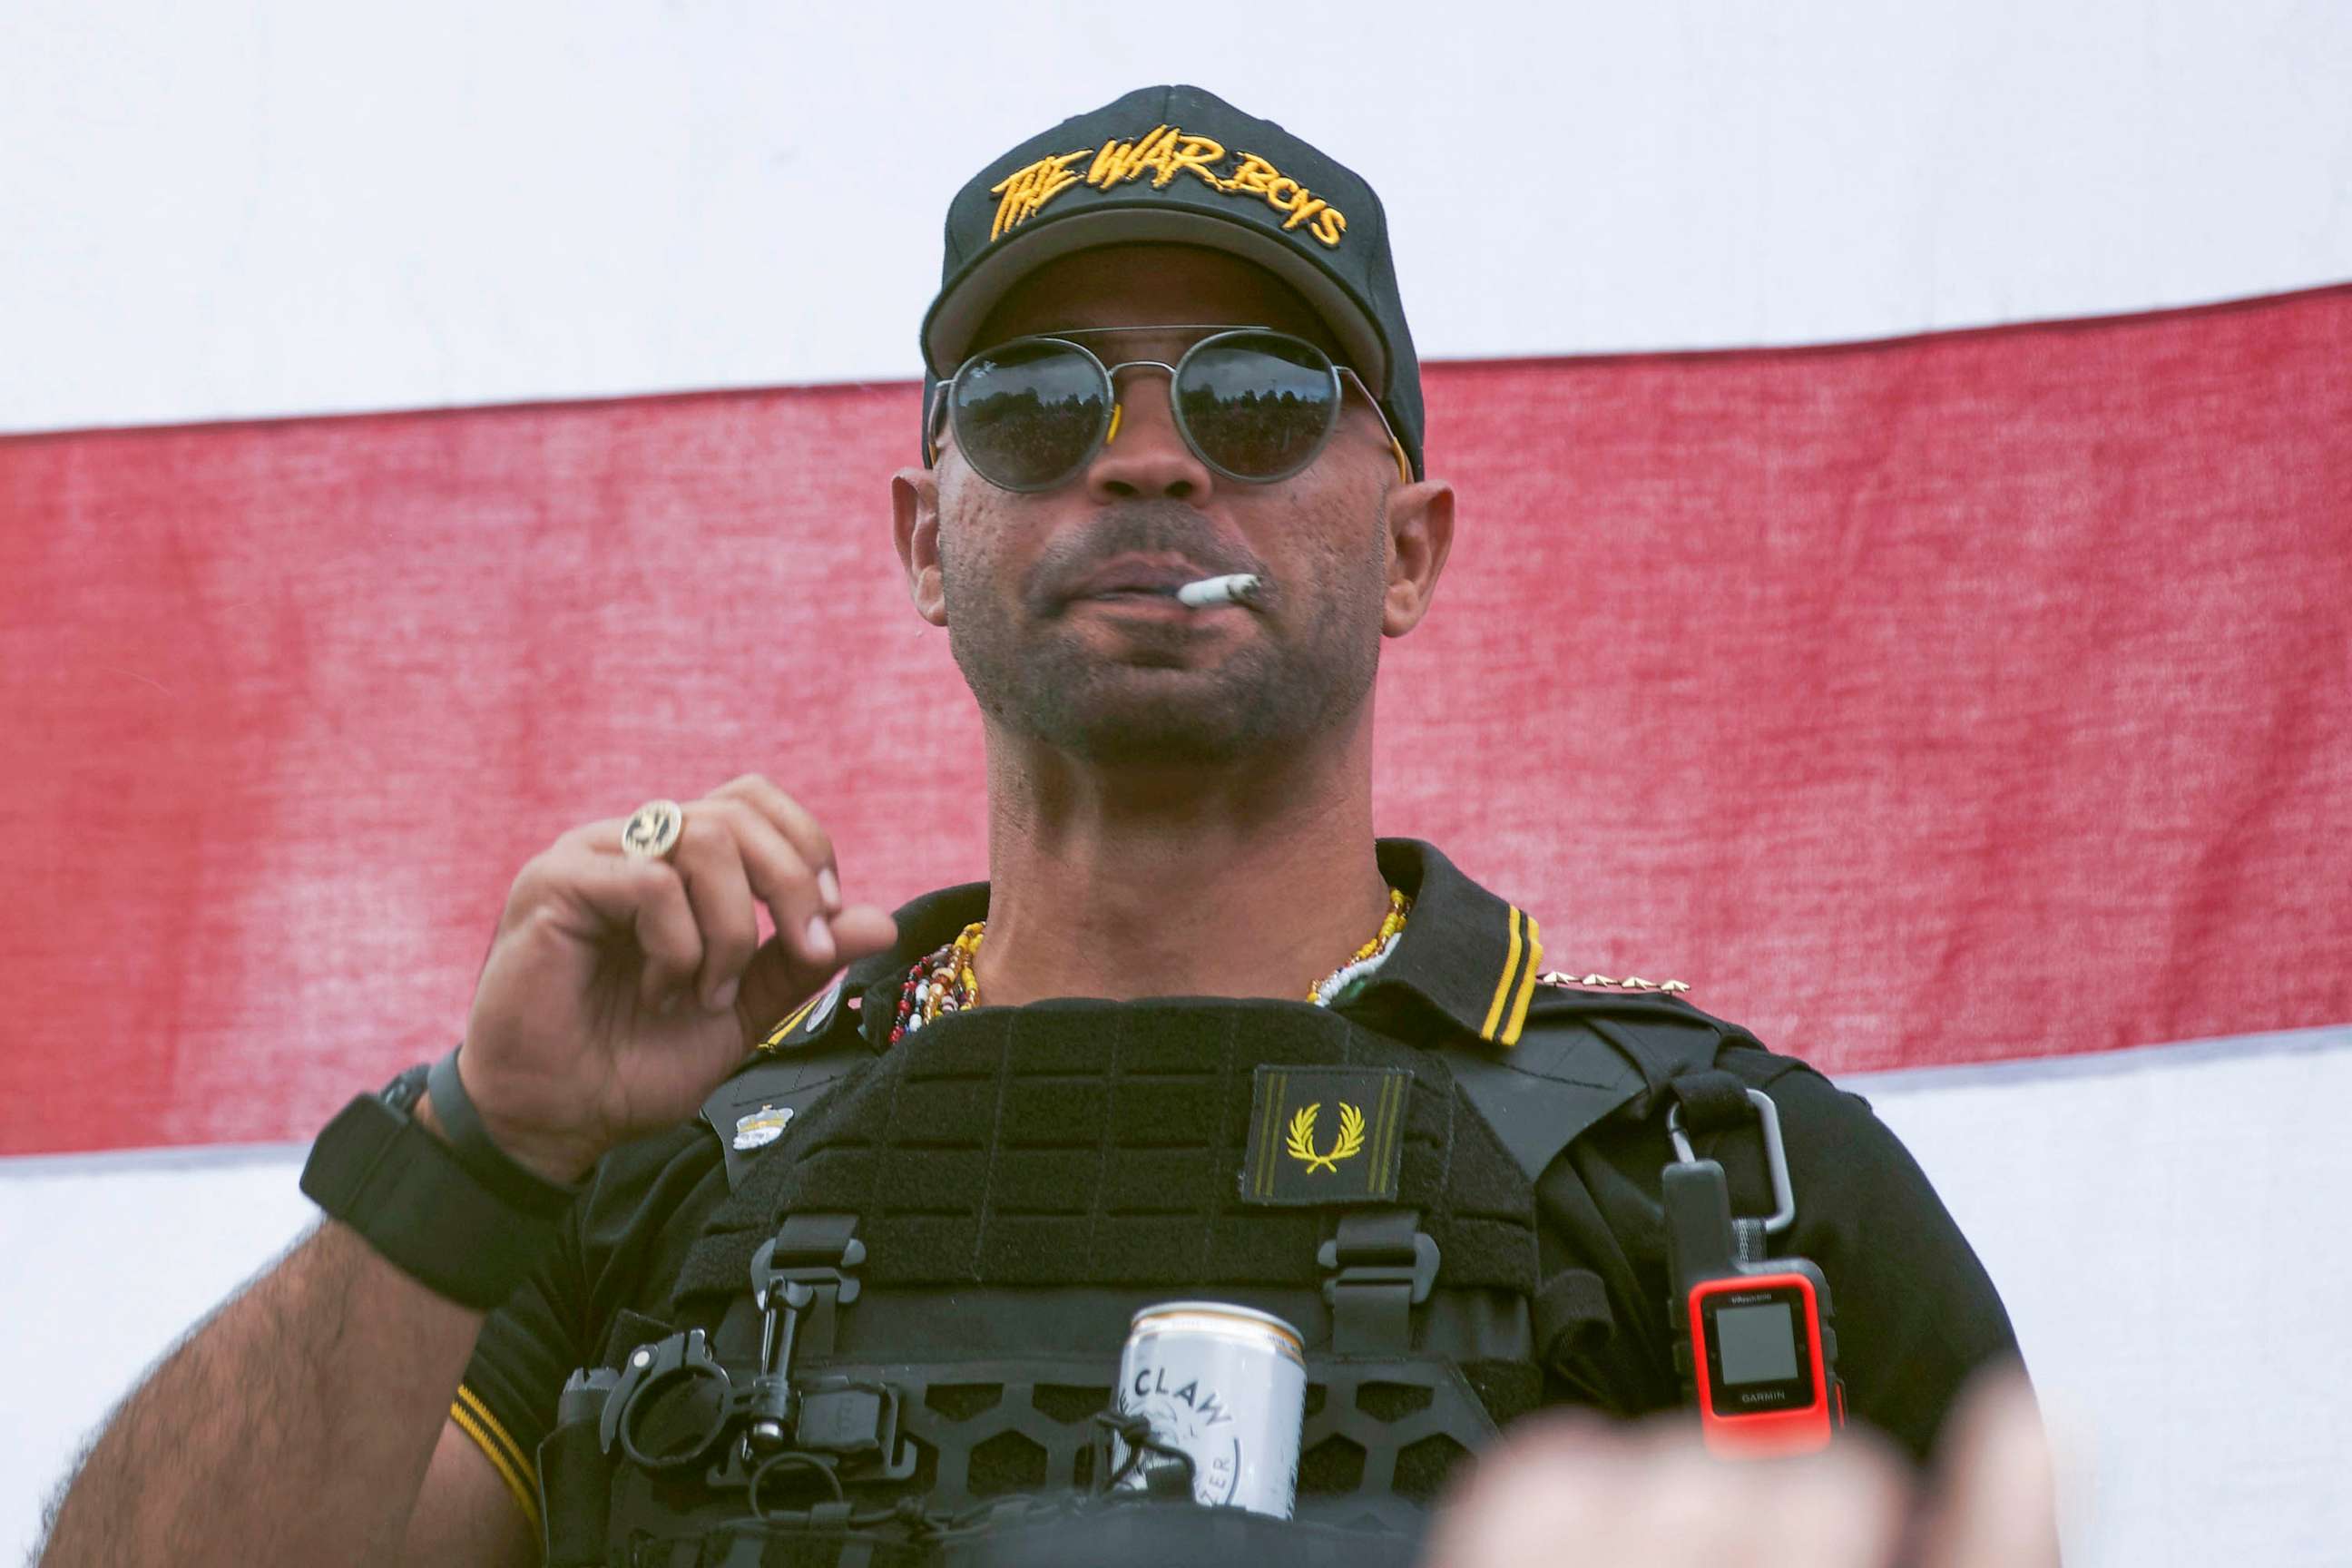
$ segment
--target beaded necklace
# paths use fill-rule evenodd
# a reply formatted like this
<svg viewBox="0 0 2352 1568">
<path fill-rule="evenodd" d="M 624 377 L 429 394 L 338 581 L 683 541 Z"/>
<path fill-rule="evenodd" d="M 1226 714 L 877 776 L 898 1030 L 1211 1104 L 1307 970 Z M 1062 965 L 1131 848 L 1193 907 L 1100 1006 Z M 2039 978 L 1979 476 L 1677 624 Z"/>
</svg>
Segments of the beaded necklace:
<svg viewBox="0 0 2352 1568">
<path fill-rule="evenodd" d="M 985 934 L 984 920 L 968 924 L 951 942 L 916 962 L 907 973 L 889 1038 L 891 1046 L 942 1016 L 979 1006 L 979 989 L 972 963 Z M 1400 890 L 1390 889 L 1390 908 L 1375 936 L 1330 973 L 1310 987 L 1305 1000 L 1318 1005 L 1328 1005 L 1351 984 L 1372 972 L 1388 957 L 1405 928 L 1413 901 Z"/>
</svg>

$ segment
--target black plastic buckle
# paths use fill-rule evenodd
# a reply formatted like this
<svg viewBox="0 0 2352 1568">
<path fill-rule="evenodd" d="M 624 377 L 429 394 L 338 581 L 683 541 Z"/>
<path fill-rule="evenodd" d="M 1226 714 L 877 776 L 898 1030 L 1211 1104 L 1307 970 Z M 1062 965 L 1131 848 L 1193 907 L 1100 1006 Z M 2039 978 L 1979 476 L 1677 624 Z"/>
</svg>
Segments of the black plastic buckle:
<svg viewBox="0 0 2352 1568">
<path fill-rule="evenodd" d="M 605 1367 L 581 1367 L 572 1373 L 560 1392 L 557 1408 L 556 1426 L 562 1426 L 583 1421 L 601 1422 L 602 1414 L 620 1380 L 619 1373 Z"/>
<path fill-rule="evenodd" d="M 752 1257 L 751 1275 L 755 1302 L 763 1313 L 761 1359 L 763 1370 L 788 1373 L 794 1352 L 818 1356 L 830 1354 L 834 1343 L 835 1309 L 856 1302 L 861 1285 L 852 1271 L 866 1260 L 864 1243 L 847 1236 L 809 1238 L 816 1244 L 793 1246 L 795 1223 L 789 1219 L 777 1237 L 762 1243 Z M 782 1342 L 775 1343 L 779 1310 L 782 1313 Z M 789 1248 L 778 1261 L 780 1243 Z"/>
<path fill-rule="evenodd" d="M 915 1449 L 899 1442 L 900 1397 L 888 1384 L 843 1378 L 794 1381 L 795 1362 L 832 1352 L 837 1309 L 856 1301 L 862 1284 L 852 1271 L 866 1259 L 866 1247 L 851 1234 L 855 1216 L 788 1216 L 777 1235 L 756 1249 L 750 1269 L 754 1302 L 761 1313 L 760 1369 L 743 1405 L 750 1421 L 719 1483 L 725 1484 L 739 1466 L 753 1473 L 788 1450 L 824 1466 L 877 1464 L 880 1479 L 898 1479 L 913 1474 Z"/>
<path fill-rule="evenodd" d="M 1423 1303 L 1432 1290 L 1442 1256 L 1434 1239 L 1424 1232 L 1413 1232 L 1410 1258 L 1392 1247 L 1352 1249 L 1342 1262 L 1341 1244 L 1337 1239 L 1322 1243 L 1317 1259 L 1325 1269 L 1335 1271 L 1321 1286 L 1326 1302 L 1335 1302 L 1341 1289 L 1402 1284 L 1410 1286 L 1409 1304 Z"/>
<path fill-rule="evenodd" d="M 1341 1218 L 1337 1237 L 1322 1244 L 1318 1252 L 1318 1263 L 1331 1274 L 1322 1283 L 1322 1293 L 1333 1314 L 1332 1348 L 1336 1353 L 1361 1353 L 1410 1348 L 1410 1308 L 1427 1300 L 1441 1264 L 1441 1252 L 1433 1238 L 1420 1229 L 1402 1231 L 1416 1217 L 1408 1214 L 1395 1216 L 1350 1215 Z"/>
<path fill-rule="evenodd" d="M 836 1247 L 829 1238 L 819 1245 L 793 1247 L 781 1265 L 774 1260 L 780 1245 L 791 1236 L 792 1226 L 790 1221 L 778 1237 L 762 1243 L 752 1257 L 751 1270 L 755 1292 L 766 1293 L 781 1284 L 834 1285 L 843 1304 L 855 1301 L 859 1290 L 859 1282 L 850 1271 L 864 1263 L 866 1255 L 864 1244 L 854 1237 L 842 1237 Z"/>
<path fill-rule="evenodd" d="M 913 1475 L 919 1454 L 900 1434 L 901 1397 L 898 1390 L 885 1384 L 835 1377 L 793 1386 L 780 1373 L 760 1379 L 761 1385 L 772 1382 L 788 1392 L 789 1405 L 772 1430 L 762 1431 L 761 1421 L 769 1416 L 755 1394 L 744 1403 L 752 1422 L 708 1478 L 716 1488 L 749 1485 L 773 1462 L 790 1458 L 825 1474 L 854 1470 L 857 1480 L 902 1480 Z"/>
<path fill-rule="evenodd" d="M 861 1284 L 850 1271 L 866 1260 L 866 1247 L 840 1225 L 793 1217 L 755 1251 L 750 1269 L 754 1302 L 762 1314 L 759 1369 L 748 1402 L 751 1419 L 743 1442 L 748 1456 L 782 1451 L 802 1413 L 790 1376 L 796 1356 L 828 1354 L 833 1347 L 835 1308 L 856 1300 Z M 781 1247 L 785 1260 L 776 1260 Z"/>
<path fill-rule="evenodd" d="M 886 1384 L 839 1379 L 820 1381 L 803 1391 L 794 1433 L 796 1447 L 802 1449 L 839 1456 L 844 1462 L 886 1458 L 894 1448 L 900 1405 L 898 1393 Z"/>
</svg>

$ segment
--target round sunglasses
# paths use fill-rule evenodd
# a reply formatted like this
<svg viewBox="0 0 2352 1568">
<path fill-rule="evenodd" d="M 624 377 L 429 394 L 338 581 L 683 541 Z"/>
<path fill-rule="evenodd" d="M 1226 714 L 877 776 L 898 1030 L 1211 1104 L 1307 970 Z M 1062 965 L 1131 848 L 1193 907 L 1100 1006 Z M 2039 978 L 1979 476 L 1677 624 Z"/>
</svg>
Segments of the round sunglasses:
<svg viewBox="0 0 2352 1568">
<path fill-rule="evenodd" d="M 934 447 L 942 423 L 952 431 L 957 449 L 980 476 L 1003 489 L 1032 493 L 1058 488 L 1081 473 L 1117 435 L 1121 415 L 1114 377 L 1128 369 L 1152 368 L 1169 372 L 1174 423 L 1189 448 L 1217 475 L 1245 483 L 1271 483 L 1292 476 L 1314 462 L 1337 427 L 1343 402 L 1342 376 L 1360 390 L 1382 421 L 1404 482 L 1411 483 L 1410 465 L 1377 400 L 1352 369 L 1336 365 L 1319 347 L 1296 336 L 1255 326 L 1219 329 L 1192 344 L 1174 364 L 1142 359 L 1108 364 L 1076 339 L 1122 332 L 1207 330 L 1202 328 L 1121 327 L 1027 336 L 970 356 L 941 388 L 929 424 Z"/>
</svg>

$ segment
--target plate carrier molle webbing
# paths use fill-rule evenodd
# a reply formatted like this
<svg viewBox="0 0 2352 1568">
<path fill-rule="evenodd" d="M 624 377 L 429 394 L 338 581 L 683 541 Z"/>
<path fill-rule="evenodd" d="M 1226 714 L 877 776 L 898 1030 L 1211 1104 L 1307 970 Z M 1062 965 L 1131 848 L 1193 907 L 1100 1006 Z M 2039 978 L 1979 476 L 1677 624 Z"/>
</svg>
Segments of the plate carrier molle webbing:
<svg viewBox="0 0 2352 1568">
<path fill-rule="evenodd" d="M 1103 1412 L 1132 1311 L 1172 1297 L 1224 1299 L 1278 1314 L 1305 1331 L 1308 1379 L 1296 1520 L 1286 1542 L 1248 1551 L 1362 1564 L 1379 1542 L 1405 1553 L 1453 1463 L 1543 1399 L 1546 1354 L 1609 1321 L 1597 1278 L 1581 1268 L 1540 1278 L 1532 1183 L 1570 1141 L 1607 1115 L 1651 1112 L 1671 1079 L 1706 1072 L 1721 1045 L 1749 1037 L 1676 1001 L 1543 990 L 1513 1050 L 1417 1049 L 1307 1003 L 1246 1000 L 1055 1001 L 950 1016 L 876 1056 L 846 1015 L 800 1052 L 761 1058 L 719 1090 L 706 1111 L 722 1140 L 747 1107 L 793 1110 L 782 1153 L 728 1152 L 731 1190 L 688 1255 L 664 1324 L 630 1316 L 616 1331 L 611 1366 L 578 1373 L 539 1457 L 551 1568 L 608 1563 L 932 1563 L 979 1561 L 1018 1529 L 1050 1528 L 1106 1480 Z M 1257 1068 L 1409 1070 L 1394 1199 L 1333 1205 L 1251 1203 L 1243 1191 Z M 737 1389 L 726 1437 L 682 1463 L 637 1464 L 670 1430 L 716 1417 L 712 1389 Z M 684 1397 L 621 1440 L 623 1404 L 658 1373 Z"/>
</svg>

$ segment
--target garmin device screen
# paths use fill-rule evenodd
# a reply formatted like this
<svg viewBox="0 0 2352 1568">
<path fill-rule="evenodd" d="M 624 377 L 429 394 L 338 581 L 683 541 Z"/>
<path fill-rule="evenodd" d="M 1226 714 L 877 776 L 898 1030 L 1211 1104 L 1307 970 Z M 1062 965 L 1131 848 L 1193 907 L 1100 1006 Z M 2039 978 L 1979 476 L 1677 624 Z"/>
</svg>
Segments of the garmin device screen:
<svg viewBox="0 0 2352 1568">
<path fill-rule="evenodd" d="M 1812 1286 L 1801 1274 L 1722 1279 L 1702 1283 L 1692 1291 L 1691 1313 L 1702 1353 L 1698 1368 L 1703 1413 L 1715 1417 L 1754 1417 L 1784 1415 L 1827 1427 L 1825 1404 L 1817 1373 L 1821 1354 Z"/>
<path fill-rule="evenodd" d="M 1806 1338 L 1808 1295 L 1799 1283 L 1760 1287 L 1745 1279 L 1698 1293 L 1698 1343 L 1707 1346 L 1707 1394 L 1717 1415 L 1752 1415 L 1762 1411 L 1787 1411 L 1813 1404 L 1813 1357 Z"/>
<path fill-rule="evenodd" d="M 1756 1306 L 1717 1306 L 1713 1320 L 1724 1384 L 1731 1386 L 1785 1381 L 1797 1377 L 1799 1358 L 1794 1341 L 1795 1327 L 1790 1305 L 1785 1301 L 1770 1301 Z"/>
</svg>

